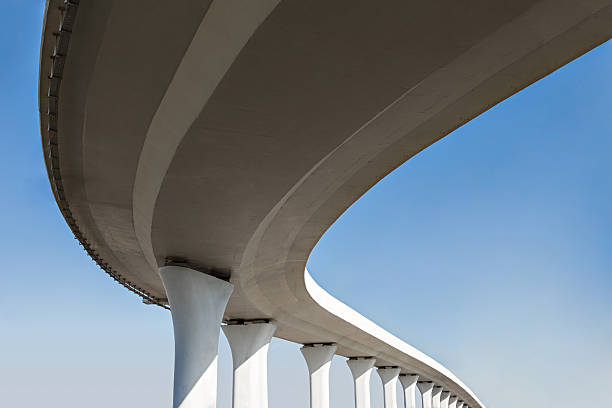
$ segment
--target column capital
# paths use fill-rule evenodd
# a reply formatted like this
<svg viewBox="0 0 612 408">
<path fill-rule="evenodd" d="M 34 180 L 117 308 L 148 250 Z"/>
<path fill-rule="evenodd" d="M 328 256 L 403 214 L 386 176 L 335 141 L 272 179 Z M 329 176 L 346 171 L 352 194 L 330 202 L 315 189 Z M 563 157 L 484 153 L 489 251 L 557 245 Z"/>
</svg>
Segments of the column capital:
<svg viewBox="0 0 612 408">
<path fill-rule="evenodd" d="M 383 383 L 384 384 L 388 383 L 392 381 L 397 381 L 398 378 L 401 370 L 399 367 L 391 366 L 384 366 L 380 367 L 377 367 L 377 371 Z"/>
<path fill-rule="evenodd" d="M 235 323 L 222 326 L 222 329 L 227 339 L 231 349 L 234 368 L 236 369 L 252 357 L 260 349 L 268 346 L 276 329 L 276 324 L 272 322 L 265 322 L 261 319 L 250 321 L 243 321 L 243 323 Z"/>
<path fill-rule="evenodd" d="M 431 381 L 418 381 L 417 383 L 417 387 L 421 393 L 422 394 L 426 393 L 430 393 L 430 395 L 433 391 L 434 383 Z"/>
<path fill-rule="evenodd" d="M 337 349 L 336 345 L 332 343 L 314 343 L 303 345 L 300 350 L 306 361 L 310 373 L 317 371 L 320 367 L 330 362 Z"/>
<path fill-rule="evenodd" d="M 347 363 L 352 374 L 354 379 L 359 377 L 373 368 L 376 361 L 375 357 L 352 357 L 347 360 Z"/>
<path fill-rule="evenodd" d="M 400 374 L 399 379 L 402 386 L 405 389 L 416 384 L 418 380 L 419 376 L 415 374 Z"/>
</svg>

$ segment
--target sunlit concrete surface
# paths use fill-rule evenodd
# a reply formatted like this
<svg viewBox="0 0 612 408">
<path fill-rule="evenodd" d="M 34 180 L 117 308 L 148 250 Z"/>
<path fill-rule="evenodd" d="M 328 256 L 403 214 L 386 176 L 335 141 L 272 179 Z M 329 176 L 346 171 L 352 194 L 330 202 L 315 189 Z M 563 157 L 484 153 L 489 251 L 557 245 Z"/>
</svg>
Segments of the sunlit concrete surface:
<svg viewBox="0 0 612 408">
<path fill-rule="evenodd" d="M 330 404 L 330 392 L 329 375 L 332 359 L 337 349 L 336 345 L 328 344 L 310 344 L 302 347 L 301 351 L 306 361 L 308 367 L 310 384 L 310 408 L 329 408 Z"/>
<path fill-rule="evenodd" d="M 560 0 L 387 2 L 242 0 L 159 2 L 153 7 L 149 1 L 51 1 L 47 4 L 40 64 L 40 94 L 41 130 L 46 165 L 57 203 L 71 229 L 90 255 L 108 274 L 149 303 L 172 308 L 176 334 L 193 329 L 210 337 L 201 351 L 214 360 L 220 321 L 260 320 L 274 323 L 276 337 L 303 344 L 335 344 L 338 356 L 375 358 L 378 367 L 399 367 L 402 374 L 415 374 L 435 385 L 431 402 L 423 395 L 423 402 L 439 408 L 442 388 L 473 408 L 485 408 L 474 392 L 445 367 L 336 300 L 316 284 L 305 269 L 308 256 L 323 233 L 360 196 L 401 163 L 492 106 L 610 38 L 612 27 L 612 0 L 564 1 Z M 199 300 L 169 277 L 164 267 L 181 268 L 218 280 L 219 300 L 209 312 L 192 311 Z M 201 387 L 189 363 L 175 378 L 175 406 Z M 209 329 L 182 320 L 199 312 L 211 314 L 201 321 L 218 326 Z M 188 355 L 191 339 L 177 341 L 177 356 Z M 202 390 L 212 387 L 213 380 L 202 377 Z M 234 287 L 226 306 L 221 300 Z"/>
<path fill-rule="evenodd" d="M 405 375 L 400 375 L 399 380 L 403 390 L 404 394 L 404 408 L 416 408 L 416 386 L 418 379 L 418 375 L 413 375 L 403 374 Z"/>
</svg>

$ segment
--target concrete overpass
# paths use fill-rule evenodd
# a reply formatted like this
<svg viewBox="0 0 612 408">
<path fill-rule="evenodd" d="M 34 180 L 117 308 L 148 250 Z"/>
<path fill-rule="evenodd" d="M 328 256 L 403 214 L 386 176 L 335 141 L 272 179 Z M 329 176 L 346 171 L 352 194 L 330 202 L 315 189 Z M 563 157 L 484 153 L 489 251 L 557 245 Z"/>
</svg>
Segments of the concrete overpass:
<svg viewBox="0 0 612 408">
<path fill-rule="evenodd" d="M 60 210 L 84 249 L 112 278 L 150 303 L 171 309 L 176 333 L 174 407 L 215 407 L 217 342 L 221 323 L 234 353 L 234 407 L 267 407 L 266 361 L 267 345 L 272 336 L 303 344 L 311 382 L 311 406 L 328 407 L 329 365 L 333 353 L 346 357 L 354 377 L 356 407 L 369 407 L 369 376 L 375 365 L 384 383 L 386 407 L 396 407 L 395 392 L 398 378 L 406 393 L 405 406 L 414 408 L 415 388 L 420 388 L 424 408 L 485 408 L 473 392 L 446 368 L 339 302 L 317 285 L 304 269 L 310 252 L 327 228 L 361 195 L 400 164 L 487 109 L 610 38 L 612 30 L 612 0 L 523 0 L 409 1 L 183 0 L 171 3 L 137 0 L 49 0 L 45 16 L 40 65 L 40 112 L 42 140 L 50 182 Z"/>
</svg>

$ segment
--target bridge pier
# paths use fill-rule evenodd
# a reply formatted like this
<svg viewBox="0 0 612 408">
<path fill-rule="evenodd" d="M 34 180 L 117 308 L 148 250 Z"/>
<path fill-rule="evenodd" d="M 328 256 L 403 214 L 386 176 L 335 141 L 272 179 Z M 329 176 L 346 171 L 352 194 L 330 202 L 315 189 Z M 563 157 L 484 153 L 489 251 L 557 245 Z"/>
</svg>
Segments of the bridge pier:
<svg viewBox="0 0 612 408">
<path fill-rule="evenodd" d="M 416 384 L 421 394 L 422 402 L 422 408 L 432 408 L 432 395 L 434 386 L 433 382 L 425 382 L 421 381 Z"/>
<path fill-rule="evenodd" d="M 159 269 L 171 309 L 175 341 L 175 362 L 173 396 L 173 408 L 216 408 L 218 343 L 221 324 L 228 300 L 234 288 L 229 282 L 183 266 L 166 266 Z M 262 319 L 254 321 L 231 321 L 222 327 L 231 348 L 233 363 L 233 408 L 268 408 L 267 357 L 270 342 L 276 330 L 275 324 Z M 383 383 L 385 408 L 398 408 L 397 395 L 397 379 L 403 385 L 405 408 L 416 408 L 415 387 L 419 388 L 422 398 L 422 408 L 470 408 L 465 403 L 432 382 L 419 382 L 416 374 L 400 375 L 400 367 L 379 367 L 377 371 Z M 309 370 L 310 386 L 310 408 L 330 408 L 329 372 L 332 359 L 337 347 L 331 344 L 308 344 L 300 348 Z M 370 378 L 376 359 L 372 357 L 356 357 L 346 360 L 354 380 L 355 408 L 370 408 Z"/>
<path fill-rule="evenodd" d="M 370 408 L 371 401 L 370 398 L 370 384 L 371 372 L 376 360 L 373 358 L 363 358 L 350 358 L 347 362 L 354 380 L 355 404 L 355 408 Z"/>
<path fill-rule="evenodd" d="M 311 344 L 302 346 L 301 351 L 306 361 L 308 367 L 310 384 L 310 408 L 329 408 L 329 372 L 333 356 L 337 348 L 335 345 L 327 344 Z"/>
<path fill-rule="evenodd" d="M 173 398 L 173 408 L 216 408 L 218 342 L 221 321 L 228 301 L 234 286 L 228 282 L 189 268 L 177 266 L 160 267 L 159 272 L 165 288 L 171 308 L 175 342 L 175 360 Z"/>
<path fill-rule="evenodd" d="M 381 379 L 383 384 L 384 398 L 384 408 L 397 408 L 397 383 L 400 372 L 400 367 L 379 367 L 377 371 Z"/>
<path fill-rule="evenodd" d="M 399 379 L 404 391 L 404 408 L 416 408 L 416 386 L 419 376 L 417 375 L 404 374 L 399 376 Z"/>
<path fill-rule="evenodd" d="M 440 402 L 441 408 L 449 408 L 449 406 L 450 392 L 446 391 L 443 391 L 441 394 L 441 398 Z"/>
<path fill-rule="evenodd" d="M 441 396 L 443 389 L 441 386 L 434 386 L 432 392 L 432 408 L 441 408 Z"/>
<path fill-rule="evenodd" d="M 273 323 L 262 321 L 254 322 L 242 321 L 237 323 L 230 323 L 222 327 L 231 348 L 233 363 L 233 408 L 268 408 L 267 359 L 269 344 L 277 326 Z"/>
</svg>

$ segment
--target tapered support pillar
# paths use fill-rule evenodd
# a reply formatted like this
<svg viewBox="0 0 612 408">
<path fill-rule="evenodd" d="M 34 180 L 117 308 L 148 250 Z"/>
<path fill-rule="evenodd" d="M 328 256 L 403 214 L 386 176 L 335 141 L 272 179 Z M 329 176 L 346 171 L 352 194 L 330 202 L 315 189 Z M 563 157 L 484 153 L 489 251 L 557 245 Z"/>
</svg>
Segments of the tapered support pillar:
<svg viewBox="0 0 612 408">
<path fill-rule="evenodd" d="M 441 398 L 440 402 L 441 408 L 449 408 L 449 406 L 450 392 L 446 391 L 443 391 L 441 394 Z"/>
<path fill-rule="evenodd" d="M 329 394 L 329 374 L 332 358 L 337 348 L 335 345 L 319 344 L 305 345 L 300 349 L 306 361 L 309 370 L 310 386 L 310 408 L 329 408 L 330 401 Z"/>
<path fill-rule="evenodd" d="M 421 394 L 422 402 L 422 408 L 432 408 L 432 395 L 434 386 L 433 382 L 417 382 L 417 386 Z"/>
<path fill-rule="evenodd" d="M 165 266 L 159 270 L 170 303 L 174 330 L 175 348 L 175 359 L 173 401 L 173 408 L 216 408 L 218 341 L 221 321 L 228 301 L 233 289 L 233 285 L 220 279 L 188 268 L 175 266 Z"/>
<path fill-rule="evenodd" d="M 403 389 L 404 393 L 404 408 L 416 408 L 416 386 L 418 379 L 418 375 L 403 374 L 403 375 L 398 376 Z"/>
<path fill-rule="evenodd" d="M 457 403 L 457 408 L 467 408 L 467 407 L 463 401 L 462 400 L 458 400 Z"/>
<path fill-rule="evenodd" d="M 223 330 L 228 340 L 232 352 L 233 364 L 233 408 L 268 408 L 267 359 L 269 344 L 276 328 L 276 324 L 263 322 L 257 323 L 244 322 L 240 324 L 230 324 L 223 326 Z"/>
<path fill-rule="evenodd" d="M 377 371 L 382 381 L 384 393 L 384 408 L 397 408 L 397 384 L 400 371 L 400 367 L 379 367 Z"/>
<path fill-rule="evenodd" d="M 355 396 L 355 408 L 370 408 L 370 382 L 371 372 L 375 362 L 375 358 L 352 358 L 346 361 L 354 378 Z"/>
<path fill-rule="evenodd" d="M 450 400 L 449 398 L 449 403 L 448 408 L 457 408 L 457 404 L 458 398 L 457 396 L 451 395 Z"/>
<path fill-rule="evenodd" d="M 443 389 L 441 386 L 434 386 L 433 390 L 432 391 L 432 408 L 441 408 L 441 396 Z"/>
</svg>

